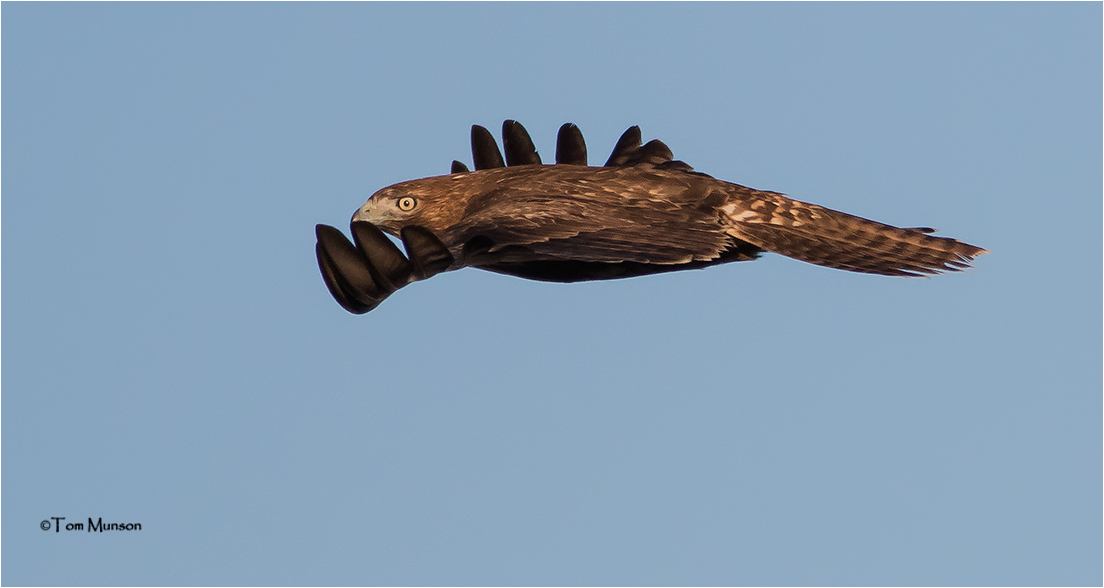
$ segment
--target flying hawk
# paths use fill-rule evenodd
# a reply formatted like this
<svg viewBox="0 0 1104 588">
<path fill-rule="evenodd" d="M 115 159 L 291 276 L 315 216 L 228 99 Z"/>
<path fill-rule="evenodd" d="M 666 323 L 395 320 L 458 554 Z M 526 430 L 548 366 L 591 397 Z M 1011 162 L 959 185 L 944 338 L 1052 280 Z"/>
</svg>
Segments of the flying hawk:
<svg viewBox="0 0 1104 588">
<path fill-rule="evenodd" d="M 318 266 L 332 295 L 349 313 L 366 313 L 396 290 L 416 280 L 468 266 L 535 280 L 566 282 L 631 277 L 755 259 L 766 250 L 811 263 L 852 271 L 894 276 L 918 276 L 962 269 L 986 250 L 949 238 L 932 236 L 932 228 L 899 228 L 763 191 L 715 179 L 674 158 L 668 146 L 656 139 L 642 145 L 639 127 L 630 127 L 621 137 L 604 167 L 587 166 L 586 146 L 578 127 L 569 123 L 559 128 L 555 165 L 543 165 L 527 131 L 516 120 L 503 123 L 504 158 L 488 129 L 473 125 L 471 139 L 475 171 L 454 160 L 450 174 L 398 183 L 375 192 L 352 216 L 352 244 L 333 226 L 316 225 Z M 407 252 L 405 257 L 385 233 L 400 237 Z"/>
</svg>

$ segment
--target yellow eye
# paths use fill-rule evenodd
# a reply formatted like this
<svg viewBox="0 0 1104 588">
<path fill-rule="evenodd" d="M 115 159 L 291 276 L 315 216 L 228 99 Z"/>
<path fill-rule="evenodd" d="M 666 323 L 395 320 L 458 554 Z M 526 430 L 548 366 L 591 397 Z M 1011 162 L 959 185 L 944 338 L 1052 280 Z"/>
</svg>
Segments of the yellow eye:
<svg viewBox="0 0 1104 588">
<path fill-rule="evenodd" d="M 398 200 L 398 207 L 403 211 L 409 211 L 415 208 L 416 204 L 415 198 L 407 196 L 408 197 L 403 197 Z"/>
</svg>

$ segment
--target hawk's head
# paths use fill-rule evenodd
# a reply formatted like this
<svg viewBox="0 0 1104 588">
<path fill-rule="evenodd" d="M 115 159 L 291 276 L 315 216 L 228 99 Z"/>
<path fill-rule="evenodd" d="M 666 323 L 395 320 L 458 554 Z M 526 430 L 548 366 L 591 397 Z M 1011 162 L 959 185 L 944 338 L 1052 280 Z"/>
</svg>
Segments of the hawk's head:
<svg viewBox="0 0 1104 588">
<path fill-rule="evenodd" d="M 472 173 L 433 177 L 404 182 L 383 188 L 372 195 L 353 215 L 352 220 L 371 222 L 386 232 L 397 235 L 402 228 L 409 225 L 418 225 L 435 232 L 443 231 L 457 222 L 463 217 L 468 201 L 473 194 L 472 187 L 464 178 Z"/>
</svg>

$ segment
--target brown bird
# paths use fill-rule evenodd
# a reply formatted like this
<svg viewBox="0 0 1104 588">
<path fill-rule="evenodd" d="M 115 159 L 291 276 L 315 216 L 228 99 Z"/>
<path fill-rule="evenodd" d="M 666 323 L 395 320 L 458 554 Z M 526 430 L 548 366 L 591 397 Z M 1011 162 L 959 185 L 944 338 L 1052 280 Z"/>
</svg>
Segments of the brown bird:
<svg viewBox="0 0 1104 588">
<path fill-rule="evenodd" d="M 566 124 L 559 131 L 555 165 L 543 165 L 527 132 L 519 123 L 507 120 L 503 126 L 505 162 L 488 130 L 477 125 L 471 129 L 475 172 L 454 161 L 451 174 L 403 182 L 377 191 L 352 218 L 353 245 L 334 228 L 318 224 L 316 253 L 322 274 L 334 298 L 351 313 L 368 312 L 399 287 L 439 272 L 469 266 L 536 280 L 568 282 L 629 277 L 754 259 L 767 250 L 815 264 L 853 271 L 895 276 L 918 276 L 962 269 L 986 250 L 949 238 L 932 236 L 931 228 L 899 228 L 789 198 L 780 193 L 758 190 L 712 178 L 675 159 L 666 145 L 656 139 L 642 145 L 638 126 L 625 131 L 604 167 L 587 167 L 585 143 L 576 125 Z M 405 258 L 383 232 L 401 237 L 410 259 Z"/>
</svg>

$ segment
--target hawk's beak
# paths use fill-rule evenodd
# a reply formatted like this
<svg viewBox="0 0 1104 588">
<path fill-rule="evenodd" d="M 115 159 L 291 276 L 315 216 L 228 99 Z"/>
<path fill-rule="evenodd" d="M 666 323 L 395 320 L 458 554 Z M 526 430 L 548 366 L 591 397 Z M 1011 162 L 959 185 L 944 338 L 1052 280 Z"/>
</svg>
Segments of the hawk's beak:
<svg viewBox="0 0 1104 588">
<path fill-rule="evenodd" d="M 352 222 L 360 221 L 373 222 L 377 222 L 372 213 L 374 206 L 373 200 L 369 199 L 366 203 L 359 208 L 354 214 L 352 218 Z"/>
</svg>

